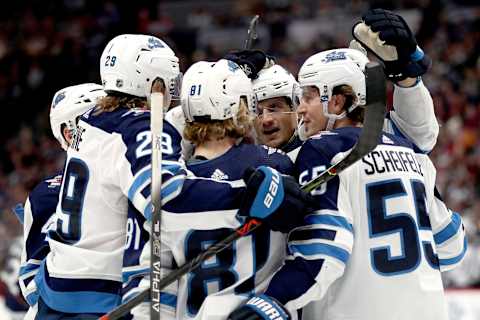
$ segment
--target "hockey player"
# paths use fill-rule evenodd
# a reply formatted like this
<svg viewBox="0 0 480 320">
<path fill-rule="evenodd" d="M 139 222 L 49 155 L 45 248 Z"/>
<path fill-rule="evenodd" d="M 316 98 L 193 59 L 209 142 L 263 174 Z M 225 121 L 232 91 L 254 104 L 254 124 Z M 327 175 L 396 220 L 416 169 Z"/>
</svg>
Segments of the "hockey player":
<svg viewBox="0 0 480 320">
<path fill-rule="evenodd" d="M 190 260 L 213 243 L 226 237 L 244 221 L 236 216 L 242 202 L 235 190 L 245 185 L 241 179 L 247 168 L 269 165 L 281 172 L 291 172 L 292 163 L 288 157 L 282 153 L 243 142 L 252 128 L 249 116 L 249 109 L 253 109 L 255 102 L 251 82 L 236 63 L 226 60 L 220 60 L 214 63 L 196 62 L 185 74 L 182 85 L 182 106 L 187 121 L 184 136 L 195 144 L 193 156 L 187 163 L 187 168 L 201 181 L 211 181 L 207 188 L 197 188 L 188 193 L 182 193 L 162 208 L 162 240 L 169 249 L 171 258 L 178 266 Z M 285 235 L 263 228 L 251 235 L 244 237 L 179 280 L 177 294 L 169 296 L 176 302 L 172 307 L 177 319 L 223 319 L 250 294 L 265 287 L 271 275 L 282 263 L 285 250 Z M 299 214 L 287 219 L 273 219 L 271 228 L 284 232 L 302 220 Z M 267 175 L 284 186 L 286 198 L 295 184 L 274 170 L 264 167 Z M 303 201 L 296 201 L 286 212 L 305 211 Z M 231 186 L 232 190 L 221 191 L 217 185 Z M 253 214 L 261 209 L 258 204 Z M 193 180 L 188 177 L 186 183 Z"/>
<path fill-rule="evenodd" d="M 23 251 L 21 257 L 21 266 L 18 277 L 21 291 L 25 299 L 31 306 L 35 305 L 38 298 L 34 277 L 38 272 L 41 262 L 46 256 L 49 251 L 48 242 L 45 238 L 48 230 L 55 220 L 54 213 L 58 202 L 60 187 L 63 173 L 59 173 L 47 178 L 32 190 L 23 207 L 17 207 L 16 212 L 24 228 Z M 87 83 L 60 89 L 54 96 L 50 110 L 50 121 L 52 133 L 65 151 L 72 142 L 72 137 L 76 129 L 78 118 L 84 113 L 95 106 L 97 100 L 105 95 L 102 86 L 94 83 Z"/>
<path fill-rule="evenodd" d="M 263 69 L 258 73 L 258 77 L 252 81 L 254 90 L 258 99 L 257 115 L 254 123 L 257 136 L 259 143 L 275 148 L 278 148 L 287 153 L 294 160 L 294 156 L 289 153 L 300 147 L 302 143 L 297 131 L 298 123 L 298 119 L 296 109 L 299 103 L 300 95 L 300 89 L 297 82 L 291 73 L 279 65 L 274 65 L 268 68 Z"/>
<path fill-rule="evenodd" d="M 259 143 L 270 147 L 279 148 L 288 154 L 294 160 L 302 139 L 306 139 L 302 119 L 298 119 L 295 112 L 298 105 L 298 83 L 283 66 L 264 67 L 262 62 L 270 59 L 258 50 L 243 51 L 228 53 L 227 58 L 240 64 L 246 69 L 255 71 L 250 76 L 258 99 L 257 116 L 255 123 L 255 127 Z M 427 153 L 433 149 L 438 135 L 439 127 L 435 117 L 432 98 L 420 77 L 396 77 L 388 77 L 394 83 L 393 110 L 389 112 L 385 121 L 385 130 L 390 133 L 403 136 L 415 143 L 420 149 Z M 365 45 L 368 44 L 376 55 L 386 55 L 385 48 L 371 46 L 378 41 L 378 34 L 367 32 L 366 23 L 356 25 L 356 33 L 355 37 Z M 350 57 L 363 67 L 368 62 L 365 49 L 354 39 L 349 46 L 356 51 L 347 50 Z M 399 46 L 406 45 L 409 40 L 399 34 L 393 33 L 391 41 Z M 413 37 L 412 33 L 405 24 L 406 31 Z M 390 60 L 394 60 L 394 57 L 386 57 Z M 364 52 L 363 56 L 358 52 Z M 362 105 L 365 101 L 359 101 Z"/>
<path fill-rule="evenodd" d="M 149 113 L 147 109 L 147 98 L 158 79 L 165 90 L 165 106 L 169 104 L 177 89 L 179 71 L 178 60 L 171 49 L 160 39 L 145 35 L 121 35 L 110 41 L 103 52 L 100 62 L 100 70 L 103 86 L 108 95 L 101 99 L 96 108 L 84 114 L 78 124 L 71 146 L 67 152 L 66 166 L 57 209 L 57 220 L 54 230 L 49 233 L 50 252 L 41 264 L 40 269 L 34 279 L 39 293 L 37 318 L 68 319 L 72 318 L 95 319 L 120 303 L 122 259 L 126 236 L 127 214 L 129 203 L 148 220 L 151 214 L 149 195 L 151 139 Z M 162 150 L 165 165 L 169 165 L 165 178 L 175 173 L 179 166 L 176 162 L 169 163 L 167 159 L 179 151 L 175 150 L 176 133 L 165 123 Z M 167 191 L 175 192 L 177 188 L 171 188 Z"/>
<path fill-rule="evenodd" d="M 288 239 L 289 259 L 273 278 L 264 294 L 249 301 L 231 315 L 231 319 L 265 319 L 266 305 L 284 314 L 281 318 L 295 317 L 295 310 L 302 308 L 311 301 L 320 300 L 315 315 L 307 319 L 388 319 L 394 317 L 400 319 L 448 319 L 440 272 L 454 268 L 462 259 L 467 248 L 460 215 L 447 209 L 435 191 L 435 168 L 426 155 L 405 139 L 385 133 L 376 149 L 326 185 L 311 193 L 317 200 L 317 212 L 306 217 L 305 225 L 291 232 Z M 303 90 L 302 101 L 298 111 L 304 116 L 306 131 L 310 137 L 301 148 L 296 163 L 300 182 L 340 160 L 354 145 L 361 129 L 362 112 L 358 105 L 359 98 L 365 93 L 365 78 L 360 67 L 341 50 L 321 52 L 306 60 L 299 72 L 299 82 Z M 400 57 L 405 64 L 418 64 L 414 71 L 407 71 L 407 76 L 418 76 L 427 70 L 419 65 L 423 63 L 421 55 L 413 62 L 410 57 Z M 293 288 L 289 285 L 293 280 L 297 285 Z M 330 124 L 333 130 L 323 131 Z M 351 288 L 362 288 L 360 292 Z"/>
</svg>

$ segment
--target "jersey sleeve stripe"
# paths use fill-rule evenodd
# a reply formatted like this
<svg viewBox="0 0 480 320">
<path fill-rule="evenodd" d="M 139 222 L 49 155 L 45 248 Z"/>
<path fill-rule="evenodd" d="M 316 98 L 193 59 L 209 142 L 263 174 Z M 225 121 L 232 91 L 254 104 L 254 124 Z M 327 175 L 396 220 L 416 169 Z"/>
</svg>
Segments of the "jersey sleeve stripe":
<svg viewBox="0 0 480 320">
<path fill-rule="evenodd" d="M 434 240 L 437 245 L 439 245 L 445 242 L 455 236 L 458 232 L 460 228 L 461 224 L 461 218 L 459 214 L 455 212 L 454 211 L 451 218 L 451 222 L 439 232 L 435 234 L 434 235 Z"/>
<path fill-rule="evenodd" d="M 39 297 L 39 295 L 37 291 L 35 291 L 25 296 L 25 299 L 30 306 L 34 306 L 37 302 Z"/>
<path fill-rule="evenodd" d="M 19 203 L 14 207 L 13 206 L 12 210 L 22 225 L 24 224 L 24 209 L 23 204 Z"/>
<path fill-rule="evenodd" d="M 141 268 L 135 267 L 137 268 L 127 268 L 130 270 L 125 270 L 127 269 L 126 267 L 122 273 L 122 279 L 123 285 L 128 284 L 132 279 L 136 277 L 145 275 L 149 274 L 150 268 L 141 267 Z"/>
<path fill-rule="evenodd" d="M 450 258 L 440 258 L 439 261 L 440 266 L 446 266 L 455 264 L 461 261 L 465 255 L 466 254 L 467 246 L 467 239 L 465 236 L 464 240 L 464 244 L 462 252 L 458 255 L 454 257 Z"/>
<path fill-rule="evenodd" d="M 86 313 L 87 312 L 101 313 L 108 312 L 121 302 L 120 295 L 108 293 L 91 291 L 73 291 L 69 292 L 52 290 L 45 282 L 41 281 L 40 282 L 36 282 L 38 291 L 47 305 L 51 306 L 56 310 L 64 312 Z"/>
<path fill-rule="evenodd" d="M 327 214 L 314 214 L 316 213 L 309 215 L 305 218 L 305 222 L 308 224 L 322 224 L 340 227 L 345 229 L 353 233 L 353 226 L 344 217 L 335 215 Z"/>
<path fill-rule="evenodd" d="M 323 243 L 314 243 L 310 244 L 292 244 L 289 246 L 294 254 L 298 253 L 302 256 L 306 258 L 319 255 L 326 255 L 334 258 L 346 264 L 350 255 L 350 254 L 347 250 L 331 245 Z M 316 256 L 315 259 L 319 259 Z"/>
<path fill-rule="evenodd" d="M 167 182 L 162 185 L 161 193 L 162 205 L 166 203 L 170 200 L 176 197 L 182 189 L 184 181 L 185 181 L 185 176 L 182 174 L 176 176 L 172 178 Z"/>
<path fill-rule="evenodd" d="M 297 229 L 292 232 L 289 236 L 289 241 L 295 241 L 306 240 L 319 239 L 332 240 L 332 242 L 335 238 L 336 232 L 335 230 L 331 230 L 319 228 L 320 229 Z"/>
<path fill-rule="evenodd" d="M 160 295 L 160 303 L 163 305 L 170 306 L 168 307 L 176 308 L 177 302 L 177 296 L 166 292 L 161 292 Z"/>
<path fill-rule="evenodd" d="M 40 269 L 40 264 L 41 262 L 37 260 L 31 259 L 28 263 L 20 268 L 19 273 L 19 277 L 22 277 L 29 273 L 33 271 L 38 271 L 39 267 Z"/>
<path fill-rule="evenodd" d="M 128 197 L 133 203 L 135 195 L 135 194 L 140 191 L 149 180 L 151 180 L 151 167 L 149 166 L 136 175 L 128 191 Z"/>
</svg>

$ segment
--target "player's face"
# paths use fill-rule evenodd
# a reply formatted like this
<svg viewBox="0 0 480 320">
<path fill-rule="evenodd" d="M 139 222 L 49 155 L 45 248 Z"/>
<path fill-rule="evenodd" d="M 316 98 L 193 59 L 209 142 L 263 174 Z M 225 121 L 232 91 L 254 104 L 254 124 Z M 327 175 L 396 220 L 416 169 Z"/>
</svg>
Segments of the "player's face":
<svg viewBox="0 0 480 320">
<path fill-rule="evenodd" d="M 317 87 L 308 87 L 302 88 L 302 96 L 300 104 L 297 110 L 300 117 L 303 117 L 305 129 L 305 133 L 307 137 L 309 137 L 325 129 L 327 124 L 328 119 L 324 116 L 323 112 L 323 108 L 319 93 Z"/>
<path fill-rule="evenodd" d="M 258 113 L 256 119 L 255 117 L 254 125 L 259 143 L 264 144 L 270 147 L 279 148 L 288 142 L 294 133 L 296 128 L 297 118 L 295 112 L 291 110 L 291 108 L 285 97 L 279 97 L 275 98 L 267 99 L 259 102 L 257 108 Z"/>
</svg>

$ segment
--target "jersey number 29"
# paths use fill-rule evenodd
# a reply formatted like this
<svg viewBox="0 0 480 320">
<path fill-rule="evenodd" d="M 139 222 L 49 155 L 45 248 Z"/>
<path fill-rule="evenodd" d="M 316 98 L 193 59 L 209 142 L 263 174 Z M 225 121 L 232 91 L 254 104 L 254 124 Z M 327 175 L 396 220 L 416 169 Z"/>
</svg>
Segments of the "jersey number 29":
<svg viewBox="0 0 480 320">
<path fill-rule="evenodd" d="M 84 199 L 85 194 L 89 179 L 89 171 L 87 165 L 82 160 L 75 158 L 71 158 L 69 161 L 65 172 L 63 184 L 63 190 L 60 201 L 61 209 L 61 213 L 58 218 L 57 223 L 57 228 L 56 233 L 62 242 L 72 244 L 77 242 L 81 236 L 81 217 Z"/>
</svg>

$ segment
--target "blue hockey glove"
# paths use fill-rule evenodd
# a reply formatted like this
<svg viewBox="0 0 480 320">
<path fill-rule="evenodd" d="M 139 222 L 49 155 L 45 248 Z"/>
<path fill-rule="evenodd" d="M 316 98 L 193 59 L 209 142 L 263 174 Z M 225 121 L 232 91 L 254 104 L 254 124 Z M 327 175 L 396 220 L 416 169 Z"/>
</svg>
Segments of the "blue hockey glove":
<svg viewBox="0 0 480 320">
<path fill-rule="evenodd" d="M 274 60 L 272 56 L 266 55 L 263 51 L 259 50 L 242 50 L 240 51 L 233 51 L 225 55 L 223 58 L 234 62 L 238 64 L 249 78 L 253 80 L 257 78 L 258 72 L 264 68 L 274 64 Z"/>
<path fill-rule="evenodd" d="M 245 171 L 243 178 L 246 184 L 246 191 L 242 200 L 241 207 L 238 214 L 244 216 L 260 219 L 272 230 L 287 233 L 302 224 L 304 216 L 310 211 L 308 204 L 312 202 L 310 195 L 301 190 L 299 186 L 292 177 L 282 175 L 276 170 L 266 166 L 261 166 L 256 169 L 250 168 Z"/>
<path fill-rule="evenodd" d="M 382 9 L 373 9 L 366 12 L 362 17 L 362 21 L 355 24 L 352 31 L 353 37 L 374 54 L 384 63 L 386 76 L 391 80 L 397 82 L 409 77 L 414 78 L 423 75 L 431 67 L 431 60 L 422 50 L 417 44 L 415 37 L 404 19 L 399 15 L 390 11 Z"/>
<path fill-rule="evenodd" d="M 228 320 L 263 320 L 267 319 L 284 320 L 291 319 L 289 312 L 277 301 L 271 297 L 264 295 L 256 296 L 249 299 L 246 303 L 235 310 L 229 315 Z"/>
</svg>

